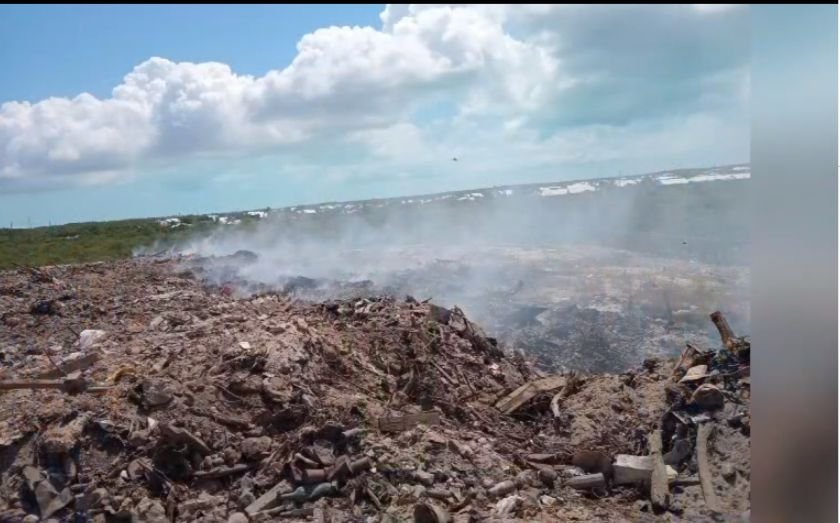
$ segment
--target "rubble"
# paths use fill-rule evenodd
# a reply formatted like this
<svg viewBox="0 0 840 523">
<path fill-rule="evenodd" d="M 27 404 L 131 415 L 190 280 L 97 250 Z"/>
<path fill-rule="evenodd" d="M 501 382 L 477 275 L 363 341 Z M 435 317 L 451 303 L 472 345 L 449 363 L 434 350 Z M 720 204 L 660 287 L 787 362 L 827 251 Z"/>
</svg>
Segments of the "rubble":
<svg viewBox="0 0 840 523">
<path fill-rule="evenodd" d="M 421 412 L 414 414 L 390 417 L 383 417 L 378 420 L 378 427 L 381 432 L 401 432 L 409 429 L 419 424 L 431 426 L 440 424 L 440 417 L 438 412 Z"/>
<path fill-rule="evenodd" d="M 84 351 L 94 346 L 106 338 L 107 334 L 105 331 L 96 329 L 85 329 L 79 335 L 79 346 L 82 351 Z"/>
<path fill-rule="evenodd" d="M 541 392 L 549 392 L 564 387 L 567 381 L 564 376 L 551 376 L 529 382 L 523 385 L 496 403 L 496 407 L 505 414 L 510 414 Z"/>
<path fill-rule="evenodd" d="M 456 307 L 449 309 L 411 299 L 363 295 L 322 303 L 306 302 L 280 292 L 229 294 L 182 274 L 176 261 L 147 259 L 51 268 L 49 283 L 34 282 L 29 271 L 0 272 L 0 310 L 26 311 L 29 304 L 67 294 L 60 315 L 3 324 L 0 342 L 5 357 L 0 373 L 0 442 L 7 457 L 0 470 L 0 521 L 38 518 L 155 521 L 249 522 L 270 521 L 558 521 L 636 521 L 643 514 L 636 500 L 650 498 L 655 509 L 675 518 L 702 518 L 714 510 L 736 516 L 749 509 L 749 340 L 730 334 L 721 351 L 688 348 L 679 361 L 655 359 L 619 374 L 545 374 L 531 361 L 489 338 Z M 711 451 L 715 444 L 727 449 L 727 456 Z"/>
<path fill-rule="evenodd" d="M 655 462 L 653 456 L 637 456 L 620 454 L 615 457 L 613 465 L 613 475 L 615 484 L 620 485 L 645 484 L 650 483 L 655 466 Z M 665 473 L 668 480 L 676 479 L 677 473 L 671 466 L 665 466 Z"/>
</svg>

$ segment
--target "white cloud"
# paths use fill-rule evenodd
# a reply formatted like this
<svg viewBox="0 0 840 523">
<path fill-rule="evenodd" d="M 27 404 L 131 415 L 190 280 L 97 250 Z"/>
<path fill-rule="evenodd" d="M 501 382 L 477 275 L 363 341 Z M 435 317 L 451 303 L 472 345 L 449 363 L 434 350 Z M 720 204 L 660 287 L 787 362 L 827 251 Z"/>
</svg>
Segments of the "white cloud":
<svg viewBox="0 0 840 523">
<path fill-rule="evenodd" d="M 388 5 L 380 16 L 382 27 L 325 27 L 302 37 L 293 62 L 259 77 L 236 74 L 226 63 L 176 63 L 156 56 L 136 66 L 105 100 L 84 93 L 74 98 L 52 98 L 36 102 L 6 102 L 0 106 L 0 187 L 22 190 L 77 184 L 109 183 L 143 167 L 198 156 L 288 152 L 302 166 L 309 150 L 321 164 L 326 149 L 349 144 L 402 173 L 409 163 L 447 156 L 451 150 L 472 148 L 485 162 L 500 165 L 498 146 L 529 152 L 520 161 L 577 162 L 600 156 L 607 142 L 613 151 L 635 152 L 622 144 L 636 143 L 656 126 L 636 122 L 670 117 L 668 125 L 692 129 L 689 118 L 701 118 L 729 104 L 744 105 L 743 86 L 749 41 L 739 31 L 745 19 L 741 9 L 714 9 L 698 6 L 550 6 Z M 441 98 L 457 109 L 448 129 L 427 129 L 422 117 L 423 108 Z M 560 149 L 544 154 L 547 144 Z M 681 125 L 674 113 L 686 117 Z"/>
</svg>

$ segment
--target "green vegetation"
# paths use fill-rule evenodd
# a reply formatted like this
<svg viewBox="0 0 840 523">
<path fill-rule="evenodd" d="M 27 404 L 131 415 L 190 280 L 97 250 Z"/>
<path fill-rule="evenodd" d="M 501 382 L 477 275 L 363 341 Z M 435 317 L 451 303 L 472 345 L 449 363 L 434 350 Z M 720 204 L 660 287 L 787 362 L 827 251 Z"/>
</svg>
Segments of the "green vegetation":
<svg viewBox="0 0 840 523">
<path fill-rule="evenodd" d="M 157 219 L 141 219 L 103 222 L 80 223 L 28 229 L 0 229 L 0 270 L 12 268 L 16 265 L 36 266 L 109 260 L 130 257 L 134 248 L 159 245 L 161 250 L 188 235 L 210 230 L 214 225 L 212 221 L 200 216 L 179 216 L 181 222 L 191 225 L 172 228 L 160 225 Z"/>
</svg>

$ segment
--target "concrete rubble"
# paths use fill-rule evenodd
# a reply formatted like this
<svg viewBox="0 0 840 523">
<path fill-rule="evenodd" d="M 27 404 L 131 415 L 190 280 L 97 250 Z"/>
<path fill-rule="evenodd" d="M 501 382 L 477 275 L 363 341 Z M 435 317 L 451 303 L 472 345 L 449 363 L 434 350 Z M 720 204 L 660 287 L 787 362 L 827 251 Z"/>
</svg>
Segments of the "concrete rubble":
<svg viewBox="0 0 840 523">
<path fill-rule="evenodd" d="M 487 336 L 457 308 L 447 309 L 413 299 L 364 295 L 323 302 L 303 302 L 279 290 L 241 296 L 206 284 L 173 260 L 142 258 L 136 260 L 0 272 L 0 521 L 258 522 L 263 521 L 375 522 L 568 521 L 715 521 L 721 514 L 735 517 L 749 510 L 749 339 L 736 337 L 718 312 L 712 319 L 721 331 L 722 346 L 712 351 L 689 346 L 680 359 L 650 359 L 620 374 L 549 374 Z"/>
</svg>

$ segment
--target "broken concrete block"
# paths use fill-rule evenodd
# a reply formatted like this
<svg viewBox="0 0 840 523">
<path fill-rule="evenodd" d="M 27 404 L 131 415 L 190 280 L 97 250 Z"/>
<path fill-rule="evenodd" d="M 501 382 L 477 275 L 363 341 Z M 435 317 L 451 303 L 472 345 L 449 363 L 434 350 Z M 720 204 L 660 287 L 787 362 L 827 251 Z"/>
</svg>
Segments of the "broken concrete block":
<svg viewBox="0 0 840 523">
<path fill-rule="evenodd" d="M 615 457 L 613 465 L 613 475 L 614 483 L 618 485 L 644 483 L 650 481 L 654 465 L 652 456 L 637 456 L 620 454 Z M 669 482 L 675 480 L 677 476 L 677 472 L 670 466 L 666 465 L 666 473 Z"/>
</svg>

